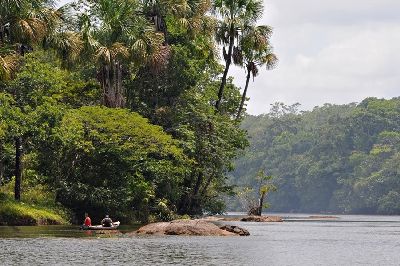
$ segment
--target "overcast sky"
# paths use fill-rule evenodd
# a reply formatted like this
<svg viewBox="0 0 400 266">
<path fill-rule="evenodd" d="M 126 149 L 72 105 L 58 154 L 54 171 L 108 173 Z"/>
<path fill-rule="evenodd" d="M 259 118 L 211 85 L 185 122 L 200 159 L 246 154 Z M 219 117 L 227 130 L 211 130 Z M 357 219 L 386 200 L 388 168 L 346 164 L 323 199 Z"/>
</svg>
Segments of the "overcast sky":
<svg viewBox="0 0 400 266">
<path fill-rule="evenodd" d="M 327 103 L 341 104 L 360 101 L 369 96 L 389 98 L 400 96 L 400 0 L 264 0 L 265 8 L 264 19 L 260 22 L 274 27 L 274 33 L 271 40 L 275 52 L 280 60 L 277 68 L 271 71 L 263 70 L 249 86 L 249 96 L 248 113 L 257 114 L 268 112 L 271 103 L 279 101 L 289 104 L 299 102 L 304 110 L 310 110 L 315 106 Z M 230 72 L 236 77 L 236 84 L 244 86 L 244 70 L 237 68 Z"/>
<path fill-rule="evenodd" d="M 250 82 L 248 94 L 250 101 L 248 105 L 248 113 L 257 114 L 268 112 L 271 103 L 279 101 L 289 104 L 299 102 L 304 110 L 310 110 L 315 106 L 327 103 L 341 104 L 360 101 L 369 96 L 389 98 L 400 96 L 400 0 L 264 0 L 265 8 L 264 17 L 260 24 L 266 24 L 274 27 L 274 32 L 271 42 L 280 61 L 276 69 L 270 71 L 262 70 L 254 82 Z M 234 67 L 229 74 L 235 77 L 235 83 L 243 88 L 245 81 L 245 70 Z"/>
</svg>

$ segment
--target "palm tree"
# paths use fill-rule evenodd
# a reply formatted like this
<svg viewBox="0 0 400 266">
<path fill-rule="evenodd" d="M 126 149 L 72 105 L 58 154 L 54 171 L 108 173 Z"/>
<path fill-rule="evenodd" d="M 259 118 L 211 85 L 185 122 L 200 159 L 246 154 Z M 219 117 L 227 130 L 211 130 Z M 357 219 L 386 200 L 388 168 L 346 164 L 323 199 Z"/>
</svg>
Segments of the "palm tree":
<svg viewBox="0 0 400 266">
<path fill-rule="evenodd" d="M 185 13 L 190 9 L 187 0 L 143 0 L 143 10 L 146 17 L 149 18 L 154 25 L 157 32 L 162 32 L 164 35 L 164 43 L 167 44 L 168 42 L 168 34 L 166 18 L 170 14 L 174 16 L 183 18 Z"/>
<path fill-rule="evenodd" d="M 272 52 L 272 48 L 269 41 L 270 36 L 272 33 L 272 29 L 267 26 L 253 26 L 245 29 L 243 37 L 241 40 L 242 51 L 234 56 L 234 62 L 245 67 L 247 72 L 246 83 L 242 96 L 241 101 L 236 118 L 238 120 L 241 116 L 246 96 L 250 78 L 250 76 L 255 77 L 259 74 L 259 67 L 265 65 L 267 70 L 271 70 L 277 65 L 278 59 L 276 55 Z"/>
<path fill-rule="evenodd" d="M 100 0 L 95 2 L 89 1 L 87 3 L 90 8 L 79 14 L 79 25 L 80 35 L 83 42 L 83 49 L 82 58 L 88 59 L 95 59 L 98 66 L 98 79 L 103 90 L 103 103 L 109 107 L 124 107 L 125 101 L 123 83 L 123 70 L 132 62 L 136 65 L 134 69 L 138 68 L 138 65 L 147 64 L 151 65 L 155 69 L 163 66 L 169 55 L 169 49 L 163 45 L 164 41 L 163 33 L 157 33 L 147 20 L 142 15 L 142 7 L 140 2 L 136 0 Z"/>
<path fill-rule="evenodd" d="M 16 52 L 22 55 L 28 50 L 32 49 L 31 45 L 39 43 L 48 33 L 51 26 L 58 17 L 58 13 L 52 6 L 52 1 L 44 0 L 35 0 L 31 1 L 27 0 L 17 0 L 13 1 L 5 0 L 0 0 L 0 45 L 2 46 L 6 44 L 6 43 L 16 45 Z"/>
<path fill-rule="evenodd" d="M 49 32 L 52 26 L 59 17 L 58 13 L 52 6 L 52 1 L 44 0 L 17 0 L 13 1 L 7 0 L 0 0 L 0 80 L 6 80 L 11 78 L 15 73 L 17 69 L 19 60 L 18 55 L 22 56 L 27 52 L 33 50 L 32 45 L 40 43 Z"/>
<path fill-rule="evenodd" d="M 219 112 L 228 73 L 232 61 L 233 52 L 240 51 L 240 39 L 243 32 L 243 29 L 251 25 L 255 24 L 257 20 L 261 18 L 263 11 L 263 0 L 216 0 L 214 3 L 214 10 L 221 19 L 217 28 L 216 37 L 217 42 L 223 45 L 223 55 L 225 62 L 225 66 L 218 94 L 218 98 L 215 105 L 216 108 Z M 237 46 L 235 46 L 235 39 L 237 42 Z M 227 51 L 225 46 L 228 46 Z"/>
</svg>

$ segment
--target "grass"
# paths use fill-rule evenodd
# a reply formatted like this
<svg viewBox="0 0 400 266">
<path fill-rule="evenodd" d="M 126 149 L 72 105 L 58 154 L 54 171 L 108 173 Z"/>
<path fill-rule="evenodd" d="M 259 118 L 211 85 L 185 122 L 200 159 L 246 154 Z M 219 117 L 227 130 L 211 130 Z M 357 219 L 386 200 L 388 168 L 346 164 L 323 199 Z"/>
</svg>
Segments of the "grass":
<svg viewBox="0 0 400 266">
<path fill-rule="evenodd" d="M 67 212 L 62 208 L 56 205 L 52 199 L 52 195 L 45 187 L 41 186 L 35 187 L 22 194 L 22 201 L 14 201 L 12 195 L 12 185 L 9 184 L 0 188 L 0 225 L 45 225 L 64 224 L 68 224 L 69 216 Z M 24 197 L 25 193 L 27 197 Z"/>
<path fill-rule="evenodd" d="M 22 202 L 11 201 L 7 201 L 0 205 L 0 224 L 5 225 L 38 225 L 61 224 L 66 224 L 68 223 L 66 219 L 52 210 L 41 207 L 28 205 Z"/>
</svg>

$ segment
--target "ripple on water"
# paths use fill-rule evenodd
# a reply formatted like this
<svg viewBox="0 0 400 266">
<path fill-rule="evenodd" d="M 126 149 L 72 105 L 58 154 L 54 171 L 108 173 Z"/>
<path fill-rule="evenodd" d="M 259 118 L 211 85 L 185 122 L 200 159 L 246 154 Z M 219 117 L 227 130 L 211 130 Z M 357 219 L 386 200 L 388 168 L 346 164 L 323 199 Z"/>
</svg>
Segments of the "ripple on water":
<svg viewBox="0 0 400 266">
<path fill-rule="evenodd" d="M 145 236 L 127 237 L 123 236 L 100 238 L 96 236 L 83 238 L 69 237 L 0 238 L 0 265 L 69 265 L 86 264 L 101 265 L 105 264 L 116 265 L 358 265 L 398 265 L 400 250 L 400 223 L 387 221 L 381 218 L 373 223 L 367 221 L 354 223 L 341 221 L 321 222 L 296 222 L 263 224 L 257 223 L 240 223 L 242 227 L 248 228 L 252 236 L 246 237 L 196 237 L 162 236 Z M 42 231 L 39 236 L 46 235 Z"/>
</svg>

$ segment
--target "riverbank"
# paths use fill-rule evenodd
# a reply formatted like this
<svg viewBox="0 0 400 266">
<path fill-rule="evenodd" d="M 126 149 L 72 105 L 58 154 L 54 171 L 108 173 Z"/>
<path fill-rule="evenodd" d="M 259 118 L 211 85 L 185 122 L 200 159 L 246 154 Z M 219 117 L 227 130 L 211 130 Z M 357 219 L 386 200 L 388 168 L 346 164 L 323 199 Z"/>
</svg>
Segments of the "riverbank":
<svg viewBox="0 0 400 266">
<path fill-rule="evenodd" d="M 7 200 L 0 205 L 0 225 L 10 225 L 14 226 L 29 225 L 59 225 L 68 224 L 68 219 L 64 217 L 52 209 L 44 207 L 32 205 L 26 203 Z"/>
<path fill-rule="evenodd" d="M 14 187 L 12 182 L 0 187 L 0 225 L 5 226 L 24 226 L 47 225 L 68 225 L 71 217 L 70 211 L 55 203 L 55 195 L 50 189 L 42 185 L 38 185 L 31 187 L 25 184 L 25 189 L 22 197 L 20 201 L 14 200 Z"/>
</svg>

